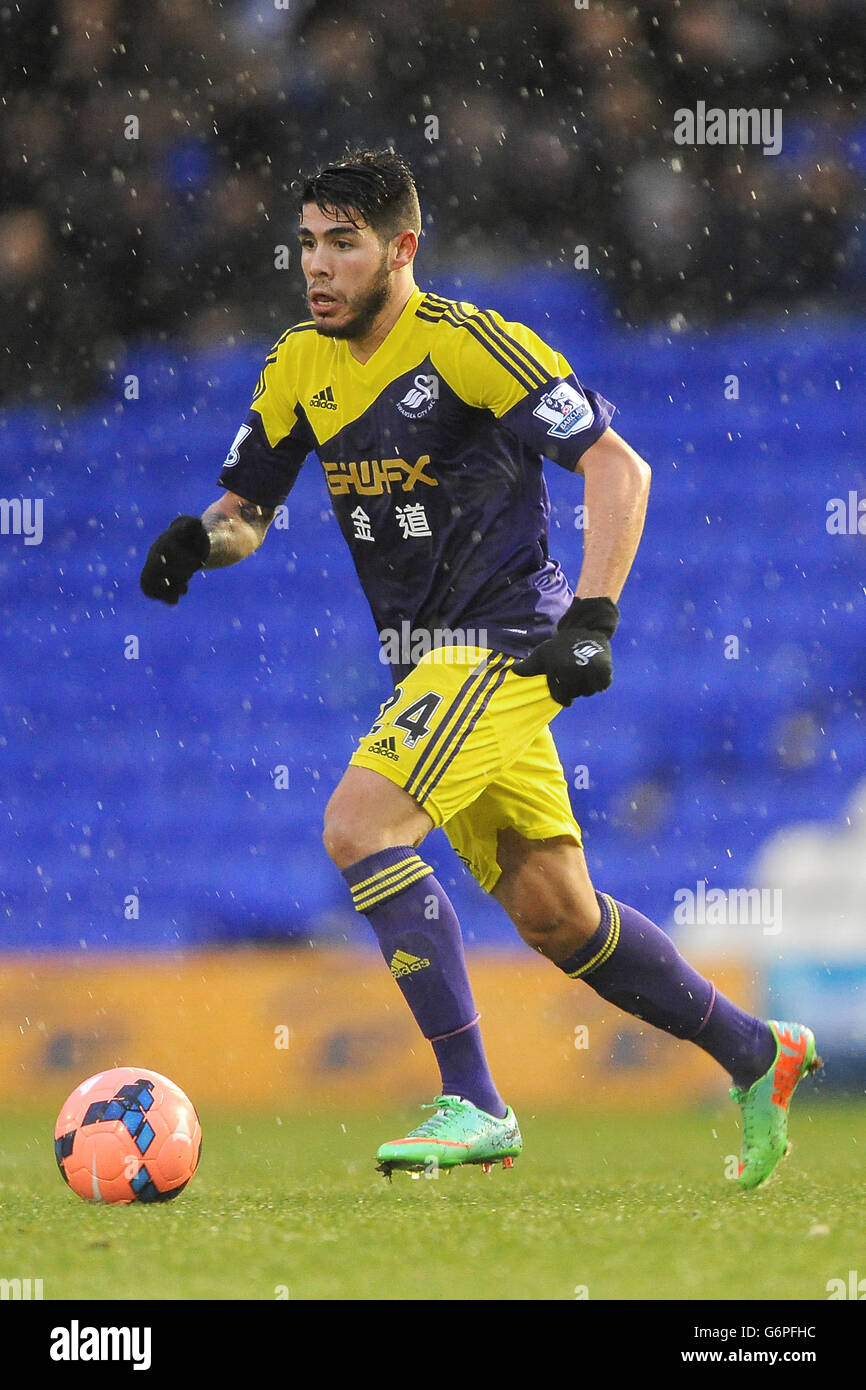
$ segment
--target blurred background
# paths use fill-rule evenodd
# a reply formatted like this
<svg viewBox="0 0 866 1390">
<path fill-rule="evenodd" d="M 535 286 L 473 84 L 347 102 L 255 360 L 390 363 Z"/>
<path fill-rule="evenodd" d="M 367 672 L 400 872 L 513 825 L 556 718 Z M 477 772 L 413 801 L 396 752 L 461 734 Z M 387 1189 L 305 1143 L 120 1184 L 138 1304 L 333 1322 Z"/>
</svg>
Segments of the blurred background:
<svg viewBox="0 0 866 1390">
<path fill-rule="evenodd" d="M 394 988 L 319 841 L 323 806 L 390 682 L 313 459 L 260 552 L 243 566 L 198 577 L 175 611 L 144 601 L 137 579 L 149 543 L 177 512 L 204 511 L 271 342 L 304 312 L 294 234 L 298 177 L 351 146 L 393 144 L 416 169 L 424 221 L 417 282 L 526 322 L 568 357 L 579 377 L 617 404 L 616 427 L 655 468 L 647 531 L 622 601 L 612 690 L 558 717 L 554 729 L 596 884 L 666 925 L 686 952 L 755 1008 L 813 1024 L 837 1084 L 866 1078 L 866 665 L 864 397 L 866 40 L 859 0 L 693 0 L 687 4 L 472 0 L 354 3 L 177 0 L 128 7 L 117 0 L 23 0 L 0 12 L 0 178 L 2 721 L 4 879 L 0 892 L 0 1051 L 6 1092 L 25 1095 L 136 1055 L 195 1087 L 325 1096 L 354 1095 L 360 1078 L 410 1096 L 431 1080 L 426 1058 L 401 1066 L 412 1037 Z M 546 1098 L 631 1102 L 636 1066 L 663 1091 L 678 1066 L 697 1097 L 718 1092 L 719 1074 L 704 1059 L 609 1012 L 535 960 L 436 833 L 428 846 L 459 911 L 509 1094 L 539 1096 L 538 1057 L 550 1058 Z M 701 103 L 781 112 L 782 149 L 676 144 L 675 111 Z M 551 466 L 552 551 L 575 578 L 581 561 L 580 481 Z M 213 1078 L 213 1029 L 235 1075 Z M 576 1030 L 590 1020 L 605 1041 L 582 1051 Z M 271 1045 L 274 1028 L 288 1027 L 292 1046 Z"/>
</svg>

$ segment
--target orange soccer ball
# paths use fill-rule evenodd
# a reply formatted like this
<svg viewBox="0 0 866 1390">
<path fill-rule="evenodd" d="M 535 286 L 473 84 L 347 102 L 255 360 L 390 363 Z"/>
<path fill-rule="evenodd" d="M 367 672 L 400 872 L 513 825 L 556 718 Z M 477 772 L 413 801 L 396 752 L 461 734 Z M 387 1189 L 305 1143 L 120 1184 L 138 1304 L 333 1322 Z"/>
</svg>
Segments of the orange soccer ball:
<svg viewBox="0 0 866 1390">
<path fill-rule="evenodd" d="M 62 1177 L 79 1196 L 88 1201 L 114 1204 L 169 1201 L 178 1195 L 189 1182 L 199 1162 L 202 1139 L 200 1122 L 194 1106 L 180 1088 L 161 1074 L 143 1068 L 121 1067 L 101 1072 L 83 1082 L 72 1092 L 61 1109 L 55 1128 L 55 1154 Z"/>
</svg>

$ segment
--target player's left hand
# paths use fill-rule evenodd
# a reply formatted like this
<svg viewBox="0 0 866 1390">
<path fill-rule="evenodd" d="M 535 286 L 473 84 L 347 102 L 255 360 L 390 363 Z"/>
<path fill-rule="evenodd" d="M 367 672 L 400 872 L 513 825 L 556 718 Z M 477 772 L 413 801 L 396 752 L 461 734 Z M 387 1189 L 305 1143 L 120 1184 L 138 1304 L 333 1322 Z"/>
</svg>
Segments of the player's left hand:
<svg viewBox="0 0 866 1390">
<path fill-rule="evenodd" d="M 607 597 L 575 598 L 569 608 L 559 621 L 556 634 L 542 643 L 511 669 L 518 676 L 546 675 L 551 697 L 563 706 L 569 707 L 575 697 L 592 695 L 609 688 L 613 675 L 610 644 L 619 620 L 619 612 L 615 603 Z"/>
</svg>

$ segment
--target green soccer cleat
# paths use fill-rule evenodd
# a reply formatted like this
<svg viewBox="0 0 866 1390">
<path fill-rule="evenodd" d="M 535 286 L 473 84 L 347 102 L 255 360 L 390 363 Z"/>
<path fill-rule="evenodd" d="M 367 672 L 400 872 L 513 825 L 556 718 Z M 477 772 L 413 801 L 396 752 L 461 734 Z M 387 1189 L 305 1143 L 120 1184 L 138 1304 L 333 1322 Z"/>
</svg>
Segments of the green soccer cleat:
<svg viewBox="0 0 866 1390">
<path fill-rule="evenodd" d="M 468 1101 L 452 1095 L 443 1095 L 426 1107 L 436 1112 L 405 1137 L 384 1143 L 377 1152 L 378 1170 L 389 1178 L 395 1169 L 415 1174 L 435 1172 L 465 1164 L 480 1164 L 487 1173 L 496 1162 L 510 1168 L 522 1149 L 522 1140 L 514 1113 L 509 1106 L 505 1118 L 499 1119 L 481 1110 Z"/>
<path fill-rule="evenodd" d="M 768 1025 L 776 1039 L 777 1049 L 775 1060 L 767 1072 L 747 1090 L 731 1087 L 730 1096 L 741 1108 L 743 1116 L 743 1139 L 740 1156 L 738 1180 L 742 1189 L 751 1190 L 764 1185 L 769 1181 L 779 1162 L 790 1149 L 787 1139 L 788 1108 L 795 1089 L 803 1077 L 818 1070 L 823 1063 L 817 1055 L 814 1035 L 810 1029 L 800 1024 L 769 1020 Z"/>
</svg>

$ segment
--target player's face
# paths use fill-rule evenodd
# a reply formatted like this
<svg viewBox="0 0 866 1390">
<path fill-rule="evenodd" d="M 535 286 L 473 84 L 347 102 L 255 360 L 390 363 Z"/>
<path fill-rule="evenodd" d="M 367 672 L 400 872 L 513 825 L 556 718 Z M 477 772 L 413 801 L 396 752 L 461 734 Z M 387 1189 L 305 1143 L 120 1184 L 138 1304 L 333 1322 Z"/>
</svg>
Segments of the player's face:
<svg viewBox="0 0 866 1390">
<path fill-rule="evenodd" d="M 299 234 L 302 268 L 306 281 L 308 306 L 319 333 L 330 337 L 351 339 L 364 338 L 390 297 L 392 276 L 389 270 L 389 251 L 369 226 L 356 227 L 337 216 L 326 216 L 315 203 L 304 204 Z"/>
</svg>

